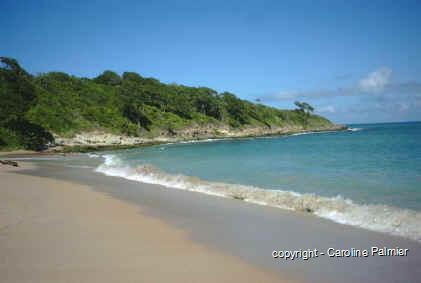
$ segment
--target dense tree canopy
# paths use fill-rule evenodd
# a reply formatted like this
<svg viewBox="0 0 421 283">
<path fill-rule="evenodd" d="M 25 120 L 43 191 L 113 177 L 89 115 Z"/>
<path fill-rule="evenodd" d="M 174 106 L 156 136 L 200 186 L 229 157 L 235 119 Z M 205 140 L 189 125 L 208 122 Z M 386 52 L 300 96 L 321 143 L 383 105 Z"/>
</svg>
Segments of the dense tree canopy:
<svg viewBox="0 0 421 283">
<path fill-rule="evenodd" d="M 37 86 L 33 84 L 32 77 L 20 67 L 16 60 L 4 57 L 0 57 L 0 146 L 3 147 L 11 145 L 14 146 L 21 146 L 29 149 L 42 150 L 46 144 L 53 141 L 52 135 L 42 127 L 29 121 L 25 116 L 30 107 L 34 105 L 37 94 Z"/>
<path fill-rule="evenodd" d="M 53 141 L 52 133 L 62 136 L 70 136 L 81 131 L 99 130 L 135 136 L 144 135 L 153 136 L 167 132 L 173 135 L 177 130 L 188 126 L 209 124 L 228 125 L 235 128 L 247 126 L 258 126 L 265 127 L 310 124 L 316 126 L 331 123 L 325 119 L 311 114 L 313 108 L 306 103 L 297 105 L 300 111 L 282 110 L 243 100 L 228 92 L 220 93 L 207 87 L 191 87 L 175 84 L 165 84 L 153 78 L 146 78 L 134 72 L 126 72 L 121 75 L 109 70 L 92 79 L 75 77 L 61 72 L 51 72 L 34 76 L 29 74 L 13 59 L 0 57 L 0 147 L 21 147 L 35 149 L 40 149 L 48 143 Z"/>
<path fill-rule="evenodd" d="M 100 83 L 105 85 L 116 86 L 121 84 L 122 80 L 120 76 L 116 73 L 112 71 L 106 70 L 108 71 L 105 71 L 100 75 L 94 79 L 95 82 Z"/>
</svg>

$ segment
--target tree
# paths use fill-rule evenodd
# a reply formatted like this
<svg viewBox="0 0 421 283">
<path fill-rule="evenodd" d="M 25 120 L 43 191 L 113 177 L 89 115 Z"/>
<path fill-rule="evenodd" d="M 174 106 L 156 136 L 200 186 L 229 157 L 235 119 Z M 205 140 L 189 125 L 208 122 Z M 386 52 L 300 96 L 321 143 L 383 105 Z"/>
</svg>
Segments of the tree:
<svg viewBox="0 0 421 283">
<path fill-rule="evenodd" d="M 301 111 L 309 115 L 314 111 L 314 108 L 309 104 L 305 102 L 303 102 L 295 101 L 294 104 L 299 108 L 296 110 Z"/>
<path fill-rule="evenodd" d="M 142 104 L 139 105 L 135 103 L 132 102 L 126 103 L 123 108 L 123 115 L 133 123 L 137 124 L 139 126 L 137 127 L 142 127 L 146 129 L 146 130 L 150 130 L 149 127 L 152 123 L 144 112 L 144 105 Z"/>
<path fill-rule="evenodd" d="M 22 117 L 18 117 L 8 121 L 6 127 L 14 133 L 18 137 L 21 144 L 25 149 L 34 150 L 38 151 L 46 149 L 47 145 L 54 142 L 54 138 L 47 130 L 42 127 L 38 125 L 28 121 Z"/>
<path fill-rule="evenodd" d="M 36 98 L 36 92 L 31 80 L 32 80 L 30 75 L 20 67 L 16 60 L 5 57 L 0 57 L 0 123 L 6 123 L 8 119 L 15 118 L 21 116 L 25 113 Z"/>
<path fill-rule="evenodd" d="M 224 92 L 222 95 L 223 99 L 224 100 L 226 109 L 230 116 L 233 120 L 231 121 L 231 125 L 235 127 L 238 127 L 249 122 L 249 117 L 245 103 L 234 95 L 228 92 Z"/>
<path fill-rule="evenodd" d="M 303 102 L 295 101 L 294 104 L 299 108 L 295 110 L 303 114 L 303 118 L 304 124 L 307 124 L 308 122 L 308 120 L 311 114 L 314 110 L 314 108 L 309 104 L 305 102 Z"/>
<path fill-rule="evenodd" d="M 34 83 L 33 77 L 20 67 L 17 61 L 13 59 L 5 57 L 0 57 L 0 126 L 2 137 L 0 137 L 0 146 L 22 146 L 27 149 L 38 150 L 44 149 L 47 143 L 51 143 L 55 140 L 49 132 L 39 125 L 29 121 L 26 117 L 27 112 L 35 103 L 39 90 Z M 15 140 L 10 144 L 5 142 Z"/>
<path fill-rule="evenodd" d="M 191 90 L 194 92 L 190 96 L 196 111 L 203 114 L 214 118 L 220 120 L 222 119 L 222 112 L 220 100 L 215 91 L 211 89 L 202 87 L 197 89 Z"/>
<path fill-rule="evenodd" d="M 98 83 L 109 85 L 113 86 L 120 85 L 122 81 L 121 77 L 116 73 L 112 71 L 106 70 L 108 71 L 105 71 L 100 75 L 95 78 L 94 81 Z"/>
</svg>

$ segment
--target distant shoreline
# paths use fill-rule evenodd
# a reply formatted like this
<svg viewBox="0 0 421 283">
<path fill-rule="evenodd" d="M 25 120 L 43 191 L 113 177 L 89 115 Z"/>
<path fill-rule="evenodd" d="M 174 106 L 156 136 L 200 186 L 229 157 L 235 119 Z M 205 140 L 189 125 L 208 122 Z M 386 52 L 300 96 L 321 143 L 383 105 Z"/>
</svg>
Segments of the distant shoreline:
<svg viewBox="0 0 421 283">
<path fill-rule="evenodd" d="M 57 139 L 63 144 L 52 147 L 42 151 L 20 150 L 10 150 L 0 151 L 0 156 L 9 157 L 24 155 L 29 155 L 71 153 L 84 153 L 100 151 L 126 149 L 137 148 L 165 144 L 191 142 L 209 140 L 218 140 L 241 139 L 265 137 L 286 136 L 303 133 L 333 132 L 338 131 L 345 131 L 349 129 L 347 126 L 341 125 L 332 125 L 334 126 L 320 128 L 293 130 L 278 129 L 274 131 L 263 131 L 256 134 L 252 134 L 246 131 L 232 132 L 226 135 L 213 135 L 199 136 L 194 138 L 188 137 L 167 137 L 145 138 L 123 137 L 123 136 L 94 132 L 81 134 L 81 141 L 78 141 L 73 138 L 61 138 Z M 121 144 L 111 144 L 116 141 L 120 140 Z M 91 141 L 97 139 L 96 143 Z"/>
</svg>

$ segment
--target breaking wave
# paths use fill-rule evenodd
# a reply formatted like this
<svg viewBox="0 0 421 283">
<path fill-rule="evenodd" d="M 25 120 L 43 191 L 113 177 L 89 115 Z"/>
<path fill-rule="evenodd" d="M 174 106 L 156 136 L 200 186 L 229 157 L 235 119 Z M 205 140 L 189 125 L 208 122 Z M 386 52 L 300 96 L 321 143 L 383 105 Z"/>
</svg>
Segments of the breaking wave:
<svg viewBox="0 0 421 283">
<path fill-rule="evenodd" d="M 302 194 L 290 191 L 278 190 L 271 190 L 250 186 L 207 181 L 194 177 L 177 174 L 170 174 L 150 165 L 144 165 L 134 168 L 127 165 L 114 155 L 103 155 L 104 161 L 95 171 L 111 176 L 115 176 L 146 183 L 157 184 L 167 187 L 203 193 L 222 197 L 238 199 L 256 204 L 309 213 L 344 224 L 361 227 L 366 229 L 404 237 L 421 242 L 421 212 L 384 205 L 363 205 L 355 203 L 351 200 L 339 196 L 331 198 L 319 196 L 314 194 Z"/>
</svg>

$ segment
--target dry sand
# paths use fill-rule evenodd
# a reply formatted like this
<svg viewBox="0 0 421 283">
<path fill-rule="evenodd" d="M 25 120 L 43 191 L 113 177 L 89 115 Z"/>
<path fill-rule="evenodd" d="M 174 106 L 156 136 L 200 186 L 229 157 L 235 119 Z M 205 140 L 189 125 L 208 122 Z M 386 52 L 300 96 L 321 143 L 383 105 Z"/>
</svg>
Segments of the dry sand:
<svg viewBox="0 0 421 283">
<path fill-rule="evenodd" d="M 101 193 L 92 191 L 89 187 L 52 179 L 15 174 L 12 170 L 22 170 L 0 165 L 0 282 L 190 282 L 283 282 L 278 275 L 247 264 L 238 259 L 200 245 L 189 239 L 186 233 L 167 224 L 158 219 L 143 215 L 139 208 Z M 32 165 L 24 164 L 24 169 Z"/>
</svg>

